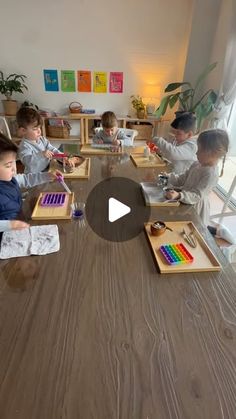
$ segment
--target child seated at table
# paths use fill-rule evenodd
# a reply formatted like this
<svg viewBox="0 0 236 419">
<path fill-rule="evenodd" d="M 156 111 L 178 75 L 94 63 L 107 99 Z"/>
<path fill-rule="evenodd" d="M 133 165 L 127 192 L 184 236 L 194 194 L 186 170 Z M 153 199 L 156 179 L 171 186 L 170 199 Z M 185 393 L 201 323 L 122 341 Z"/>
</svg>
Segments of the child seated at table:
<svg viewBox="0 0 236 419">
<path fill-rule="evenodd" d="M 194 135 L 196 128 L 196 117 L 193 113 L 187 112 L 182 115 L 174 119 L 172 123 L 171 122 L 172 131 L 174 135 L 174 139 L 168 141 L 167 139 L 160 137 L 154 137 L 153 141 L 156 145 L 161 155 L 172 163 L 173 172 L 180 174 L 190 167 L 192 163 L 197 160 L 196 159 L 197 143 L 196 138 Z"/>
<path fill-rule="evenodd" d="M 166 198 L 169 199 L 177 200 L 185 204 L 192 204 L 205 225 L 208 226 L 210 213 L 209 195 L 213 188 L 217 185 L 219 176 L 218 169 L 218 163 L 221 158 L 223 158 L 222 167 L 220 176 L 222 176 L 225 162 L 226 154 L 228 152 L 229 142 L 228 134 L 224 130 L 216 129 L 202 131 L 197 140 L 198 149 L 197 150 L 197 157 L 198 161 L 192 163 L 191 167 L 181 174 L 171 173 L 165 173 L 168 179 Z"/>
<path fill-rule="evenodd" d="M 61 152 L 50 143 L 41 133 L 41 127 L 42 123 L 40 114 L 36 109 L 29 107 L 21 107 L 18 111 L 16 117 L 19 134 L 22 138 L 19 148 L 18 157 L 24 165 L 24 173 L 36 173 L 48 170 L 50 162 L 54 154 L 60 154 Z M 66 163 L 70 166 L 74 166 L 73 159 L 67 159 Z"/>
<path fill-rule="evenodd" d="M 131 146 L 132 144 L 130 137 L 126 136 L 125 129 L 118 128 L 118 122 L 115 114 L 111 111 L 107 111 L 103 113 L 101 119 L 102 129 L 99 130 L 98 129 L 93 138 L 93 144 L 110 144 L 114 146 Z"/>
<path fill-rule="evenodd" d="M 0 134 L 0 232 L 13 229 L 20 229 L 28 227 L 28 224 L 17 219 L 21 210 L 22 204 L 22 199 L 20 187 L 29 188 L 44 183 L 52 181 L 56 179 L 56 174 L 50 173 L 42 173 L 16 174 L 16 157 L 18 149 L 16 145 L 9 139 L 2 134 Z"/>
</svg>

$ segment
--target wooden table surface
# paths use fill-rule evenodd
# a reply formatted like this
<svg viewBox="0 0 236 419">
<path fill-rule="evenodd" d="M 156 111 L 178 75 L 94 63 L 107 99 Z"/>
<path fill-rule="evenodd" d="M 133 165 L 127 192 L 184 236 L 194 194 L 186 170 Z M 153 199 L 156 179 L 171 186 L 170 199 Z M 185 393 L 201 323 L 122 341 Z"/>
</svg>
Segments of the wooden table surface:
<svg viewBox="0 0 236 419">
<path fill-rule="evenodd" d="M 88 225 L 85 229 L 79 229 L 77 221 L 58 221 L 61 247 L 59 252 L 44 256 L 36 256 L 0 261 L 0 419 L 204 419 L 231 419 L 236 417 L 236 275 L 223 257 L 210 236 L 203 227 L 191 207 L 183 205 L 178 208 L 152 208 L 152 219 L 173 220 L 193 220 L 204 236 L 208 238 L 212 249 L 222 264 L 222 271 L 216 272 L 159 275 L 144 232 L 132 240 L 122 243 L 108 242 L 95 235 Z M 136 169 L 130 160 L 114 157 L 92 157 L 90 180 L 66 181 L 80 199 L 86 200 L 89 192 L 98 182 L 108 176 L 126 176 L 138 181 L 153 180 L 157 173 L 157 169 Z M 48 185 L 32 190 L 24 205 L 26 216 L 40 190 L 48 190 Z M 50 189 L 58 190 L 58 185 L 51 184 Z"/>
</svg>

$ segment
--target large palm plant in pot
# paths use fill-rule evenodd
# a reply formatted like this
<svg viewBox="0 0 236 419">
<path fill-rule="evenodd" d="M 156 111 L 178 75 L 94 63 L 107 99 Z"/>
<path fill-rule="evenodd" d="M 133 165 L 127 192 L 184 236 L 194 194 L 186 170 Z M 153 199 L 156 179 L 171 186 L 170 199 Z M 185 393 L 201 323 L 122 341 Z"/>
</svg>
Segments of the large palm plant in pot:
<svg viewBox="0 0 236 419">
<path fill-rule="evenodd" d="M 8 115 L 15 115 L 17 110 L 17 101 L 12 99 L 12 95 L 14 91 L 15 92 L 23 93 L 23 89 L 28 90 L 27 86 L 25 84 L 26 75 L 10 74 L 9 76 L 5 77 L 2 71 L 0 71 L 0 93 L 3 94 L 6 98 L 6 100 L 2 100 L 3 105 L 5 114 Z"/>
<path fill-rule="evenodd" d="M 217 100 L 218 96 L 216 92 L 212 89 L 208 89 L 206 92 L 199 96 L 199 92 L 202 85 L 209 73 L 216 67 L 217 63 L 216 62 L 206 67 L 202 73 L 201 73 L 193 86 L 190 82 L 182 81 L 184 82 L 176 82 L 168 84 L 165 89 L 165 93 L 173 92 L 163 97 L 159 106 L 155 112 L 154 115 L 159 118 L 165 114 L 168 108 L 168 107 L 173 108 L 178 102 L 178 112 L 195 112 L 197 120 L 197 126 L 199 130 L 203 122 L 210 114 L 214 110 L 214 106 Z"/>
</svg>

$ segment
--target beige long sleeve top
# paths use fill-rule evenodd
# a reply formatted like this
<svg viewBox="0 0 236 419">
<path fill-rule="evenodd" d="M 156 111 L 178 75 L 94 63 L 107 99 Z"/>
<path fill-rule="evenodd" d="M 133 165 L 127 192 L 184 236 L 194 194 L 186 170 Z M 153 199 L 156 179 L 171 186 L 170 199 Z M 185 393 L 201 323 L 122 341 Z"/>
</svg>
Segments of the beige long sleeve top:
<svg viewBox="0 0 236 419">
<path fill-rule="evenodd" d="M 176 187 L 180 189 L 180 202 L 187 204 L 193 205 L 196 211 L 200 216 L 206 226 L 209 224 L 210 208 L 209 199 L 209 195 L 212 190 L 217 184 L 219 176 L 218 167 L 216 166 L 203 166 L 198 162 L 196 162 L 191 165 L 191 167 L 183 173 L 179 175 L 174 173 L 170 173 L 168 180 L 168 187 Z"/>
</svg>

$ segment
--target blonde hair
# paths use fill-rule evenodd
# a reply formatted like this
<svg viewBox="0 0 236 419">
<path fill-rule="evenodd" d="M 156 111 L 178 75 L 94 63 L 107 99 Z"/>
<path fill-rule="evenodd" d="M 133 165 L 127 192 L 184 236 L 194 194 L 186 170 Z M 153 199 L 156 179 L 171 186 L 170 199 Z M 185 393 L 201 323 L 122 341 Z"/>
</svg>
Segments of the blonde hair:
<svg viewBox="0 0 236 419">
<path fill-rule="evenodd" d="M 118 124 L 117 118 L 116 117 L 114 113 L 110 111 L 105 111 L 107 112 L 104 112 L 101 118 L 101 123 L 103 128 L 107 128 L 107 129 L 116 127 Z"/>
<path fill-rule="evenodd" d="M 222 168 L 220 174 L 220 178 L 223 174 L 226 156 L 229 146 L 229 138 L 227 132 L 223 130 L 219 129 L 210 129 L 205 131 L 204 131 L 199 135 L 198 140 L 197 139 L 199 146 L 200 144 L 202 150 L 219 158 L 223 158 L 222 164 Z"/>
</svg>

